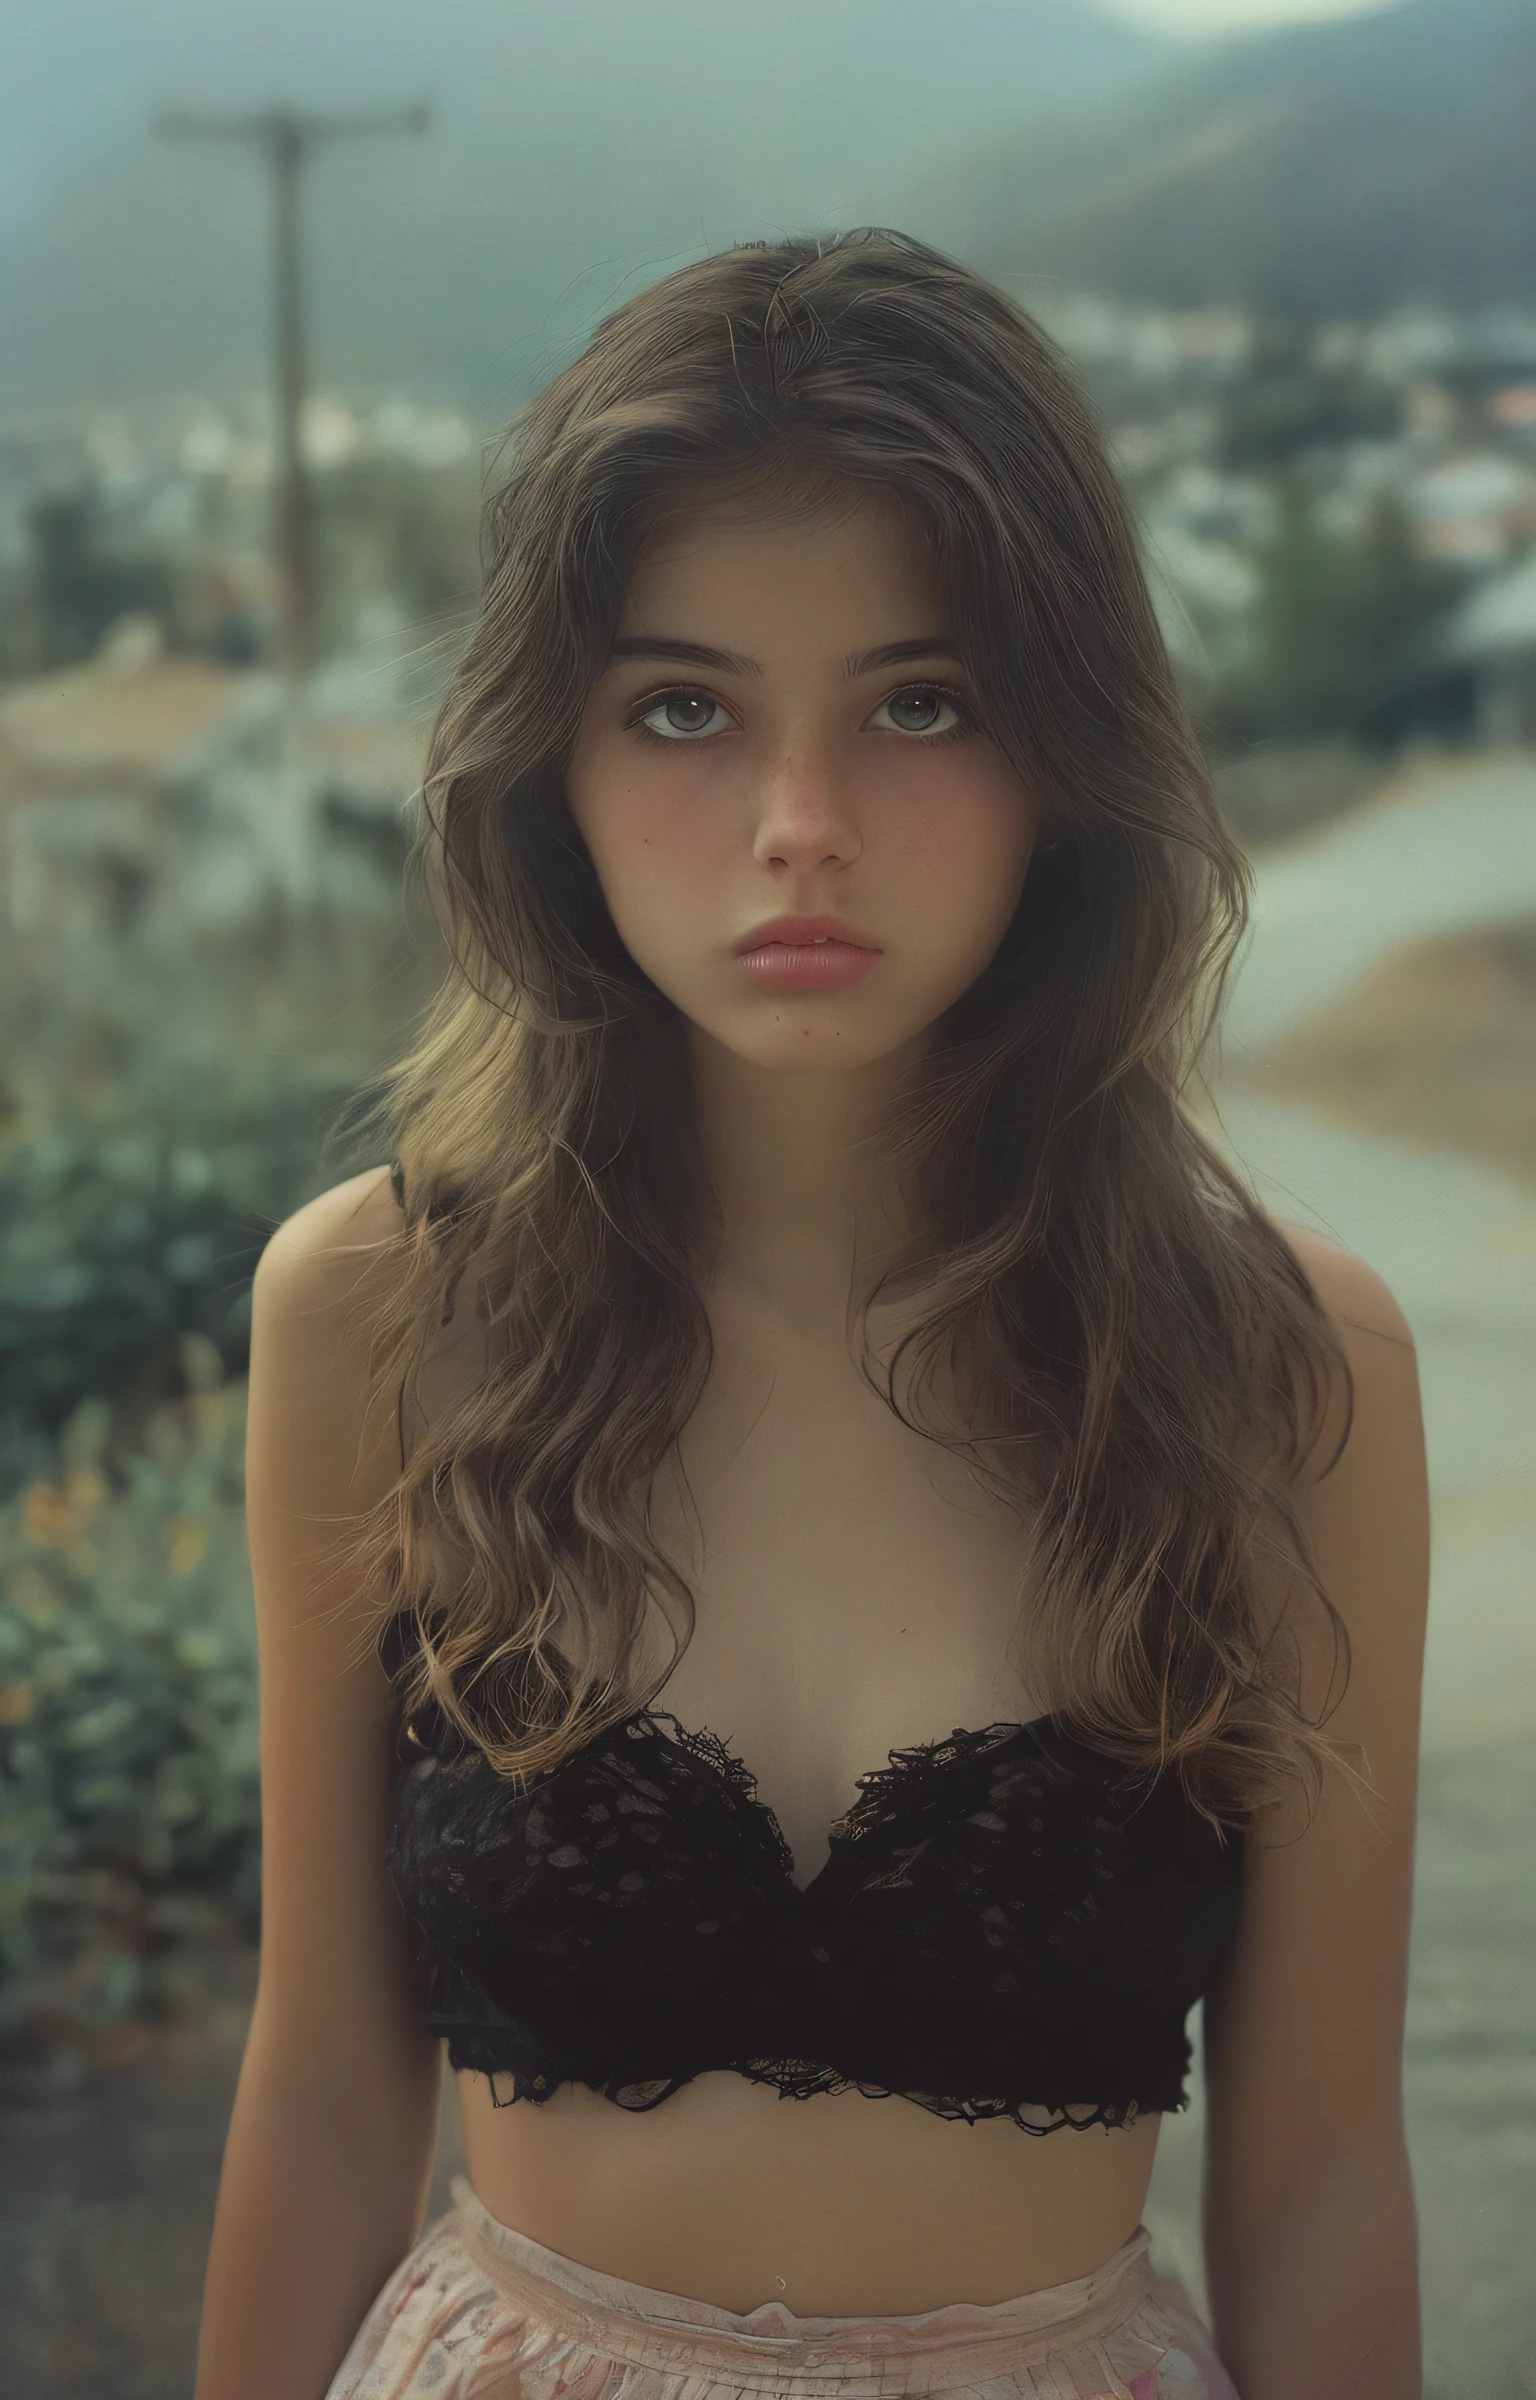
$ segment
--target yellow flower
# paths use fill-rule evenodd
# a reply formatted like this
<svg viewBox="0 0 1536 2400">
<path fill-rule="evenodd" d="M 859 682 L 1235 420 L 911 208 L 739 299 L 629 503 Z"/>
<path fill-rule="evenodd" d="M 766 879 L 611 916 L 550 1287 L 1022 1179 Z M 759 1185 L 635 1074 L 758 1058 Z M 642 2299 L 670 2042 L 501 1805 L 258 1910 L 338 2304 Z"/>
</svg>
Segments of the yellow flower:
<svg viewBox="0 0 1536 2400">
<path fill-rule="evenodd" d="M 27 1540 L 46 1547 L 63 1548 L 74 1540 L 77 1529 L 74 1512 L 64 1492 L 57 1485 L 37 1480 L 26 1489 L 23 1505 L 23 1533 Z"/>
<path fill-rule="evenodd" d="M 78 1520 L 94 1512 L 108 1497 L 108 1489 L 105 1477 L 95 1467 L 81 1467 L 70 1472 L 66 1479 L 65 1490 L 68 1503 Z"/>
<path fill-rule="evenodd" d="M 207 1550 L 208 1532 L 206 1525 L 198 1520 L 184 1516 L 173 1519 L 167 1528 L 166 1541 L 168 1561 L 174 1573 L 183 1574 L 191 1572 L 202 1560 Z"/>
<path fill-rule="evenodd" d="M 38 1627 L 44 1627 L 56 1621 L 61 1612 L 62 1604 L 58 1592 L 38 1568 L 22 1560 L 13 1567 L 6 1579 L 5 1601 L 15 1615 Z"/>
</svg>

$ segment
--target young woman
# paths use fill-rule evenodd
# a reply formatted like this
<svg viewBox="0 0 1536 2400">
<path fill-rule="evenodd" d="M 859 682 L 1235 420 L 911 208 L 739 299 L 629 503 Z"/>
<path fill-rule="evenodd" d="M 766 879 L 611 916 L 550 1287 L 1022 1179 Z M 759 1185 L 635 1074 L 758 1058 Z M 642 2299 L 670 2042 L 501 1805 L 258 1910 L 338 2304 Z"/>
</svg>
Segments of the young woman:
<svg viewBox="0 0 1536 2400">
<path fill-rule="evenodd" d="M 1246 887 L 1149 607 L 1132 524 L 1084 398 L 1031 319 L 960 265 L 895 234 L 733 248 L 632 297 L 527 410 L 489 524 L 485 599 L 428 761 L 423 847 L 453 966 L 420 1040 L 389 1078 L 385 1164 L 303 1207 L 271 1240 L 255 1282 L 248 1497 L 262 1658 L 266 1896 L 260 1989 L 231 2127 L 210 2261 L 196 2400 L 981 2392 L 1055 2400 L 1408 2400 L 1419 2391 L 1414 2213 L 1399 2094 L 1428 1541 L 1420 1417 L 1409 1329 L 1373 1271 L 1257 1206 L 1185 1100 L 1244 918 Z M 1204 2003 L 1208 2329 L 1151 2260 L 1142 2218 L 1162 2113 L 1184 2104 L 1193 2005 Z M 424 2235 L 444 2035 L 469 2177 Z"/>
</svg>

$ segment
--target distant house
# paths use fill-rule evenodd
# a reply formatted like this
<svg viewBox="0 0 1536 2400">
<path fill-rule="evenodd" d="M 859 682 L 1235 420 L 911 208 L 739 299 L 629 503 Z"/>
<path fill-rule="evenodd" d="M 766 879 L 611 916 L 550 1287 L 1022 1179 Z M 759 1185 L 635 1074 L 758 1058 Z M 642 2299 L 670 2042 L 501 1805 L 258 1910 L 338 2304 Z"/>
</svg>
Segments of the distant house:
<svg viewBox="0 0 1536 2400">
<path fill-rule="evenodd" d="M 1506 430 L 1519 434 L 1536 434 L 1536 379 L 1504 386 L 1491 395 L 1486 405 L 1486 414 L 1490 422 Z"/>
<path fill-rule="evenodd" d="M 1474 451 L 1443 459 L 1409 479 L 1403 500 L 1416 532 L 1418 546 L 1425 555 L 1472 566 L 1497 564 L 1536 537 L 1536 473 L 1519 461 L 1497 451 Z"/>
<path fill-rule="evenodd" d="M 275 677 L 214 662 L 161 655 L 153 627 L 129 622 L 91 663 L 0 690 L 0 920 L 19 936 L 159 940 L 248 920 L 273 893 L 346 910 L 398 905 L 406 803 L 420 776 L 426 729 L 390 719 L 321 721 L 294 739 Z"/>
<path fill-rule="evenodd" d="M 1252 613 L 1260 588 L 1259 573 L 1249 558 L 1230 542 L 1203 539 L 1171 515 L 1150 518 L 1145 529 L 1144 560 L 1151 597 L 1169 652 L 1179 666 L 1202 684 L 1247 657 Z"/>
<path fill-rule="evenodd" d="M 1483 739 L 1496 744 L 1536 742 L 1536 551 L 1534 547 L 1519 564 L 1481 584 L 1458 608 L 1444 634 L 1445 655 L 1454 664 L 1469 670 L 1474 680 L 1476 724 Z"/>
</svg>

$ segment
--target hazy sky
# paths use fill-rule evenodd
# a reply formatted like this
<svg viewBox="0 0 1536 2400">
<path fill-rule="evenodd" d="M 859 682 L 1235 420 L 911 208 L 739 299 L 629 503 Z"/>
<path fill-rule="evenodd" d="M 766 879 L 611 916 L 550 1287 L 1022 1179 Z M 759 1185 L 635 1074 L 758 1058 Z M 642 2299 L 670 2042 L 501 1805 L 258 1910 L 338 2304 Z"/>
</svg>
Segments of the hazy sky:
<svg viewBox="0 0 1536 2400">
<path fill-rule="evenodd" d="M 1200 40 L 1243 40 L 1281 22 L 1364 14 L 1393 0 L 945 0 L 937 39 L 931 0 L 431 0 L 42 0 L 0 1 L 0 390 L 102 387 L 257 353 L 266 326 L 264 194 L 252 156 L 152 138 L 152 112 L 165 104 L 218 112 L 287 100 L 309 109 L 376 108 L 427 93 L 435 109 L 430 142 L 359 144 L 318 161 L 307 192 L 314 314 L 332 371 L 382 376 L 427 353 L 446 376 L 472 314 L 461 305 L 464 287 L 494 295 L 483 374 L 501 394 L 638 277 L 702 249 L 804 223 L 938 223 L 932 196 L 984 142 L 1010 137 L 1031 111 L 1097 106 Z M 508 325 L 535 347 L 519 364 Z"/>
<path fill-rule="evenodd" d="M 1114 13 L 1165 31 L 1197 34 L 1366 14 L 1390 4 L 1390 0 L 1109 0 Z"/>
<path fill-rule="evenodd" d="M 146 99 L 167 97 L 183 79 L 189 100 L 212 66 L 256 91 L 271 76 L 291 79 L 296 49 L 319 84 L 332 77 L 365 102 L 373 52 L 387 54 L 386 83 L 398 79 L 414 45 L 425 69 L 445 56 L 473 54 L 483 16 L 521 18 L 531 52 L 582 55 L 586 22 L 602 19 L 602 0 L 570 8 L 561 0 L 446 0 L 426 10 L 413 0 L 343 0 L 310 7 L 294 0 L 165 0 L 0 0 L 0 222 L 49 178 L 115 134 L 142 133 Z M 1394 0 L 1087 0 L 1107 16 L 1162 32 L 1199 37 L 1283 23 L 1367 14 Z M 694 13 L 715 34 L 726 73 L 775 25 L 775 12 L 735 0 L 694 0 Z M 658 9 L 657 43 L 665 46 L 667 22 L 685 12 L 672 0 Z M 375 9 L 383 39 L 371 41 L 364 28 Z M 994 0 L 1000 18 L 1007 18 L 1010 0 Z"/>
</svg>

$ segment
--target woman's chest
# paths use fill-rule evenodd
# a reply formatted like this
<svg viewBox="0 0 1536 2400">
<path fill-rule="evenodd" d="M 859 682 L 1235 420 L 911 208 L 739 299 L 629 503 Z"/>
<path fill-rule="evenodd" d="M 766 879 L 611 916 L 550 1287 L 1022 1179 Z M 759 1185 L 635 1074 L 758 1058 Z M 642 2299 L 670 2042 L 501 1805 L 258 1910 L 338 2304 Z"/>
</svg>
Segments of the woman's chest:
<svg viewBox="0 0 1536 2400">
<path fill-rule="evenodd" d="M 715 1732 L 752 1772 L 794 1855 L 796 1880 L 804 1886 L 826 1860 L 828 1830 L 854 1801 L 859 1776 L 886 1764 L 890 1751 L 939 1739 L 956 1728 L 1032 1719 L 1050 1704 L 1018 1657 L 1030 1568 L 1026 1519 L 982 1482 L 968 1458 L 903 1425 L 837 1343 L 767 1328 L 749 1314 L 718 1310 L 710 1380 L 652 1494 L 652 1528 L 661 1550 L 691 1586 L 697 1611 L 690 1644 L 655 1698 L 687 1727 Z M 662 1672 L 669 1650 L 659 1633 L 652 1672 Z"/>
</svg>

